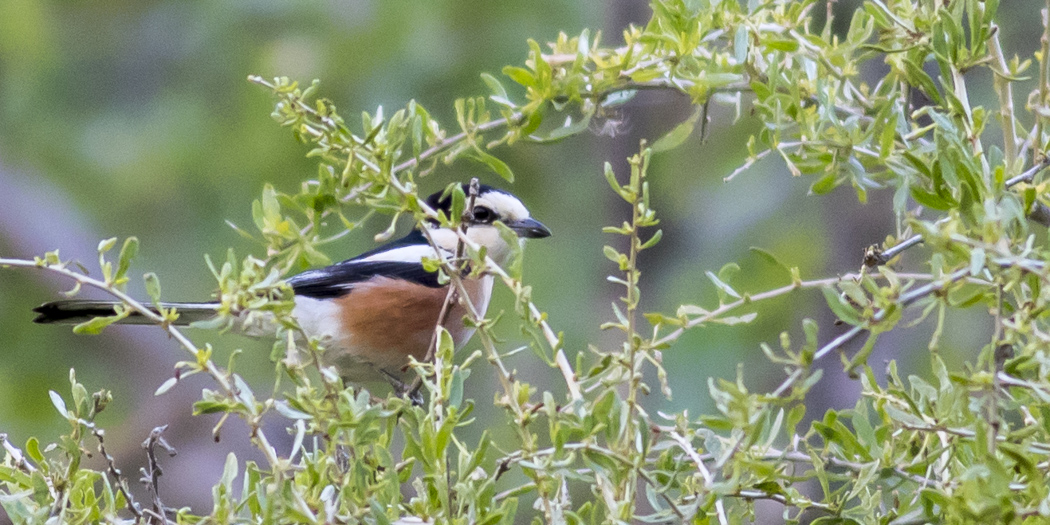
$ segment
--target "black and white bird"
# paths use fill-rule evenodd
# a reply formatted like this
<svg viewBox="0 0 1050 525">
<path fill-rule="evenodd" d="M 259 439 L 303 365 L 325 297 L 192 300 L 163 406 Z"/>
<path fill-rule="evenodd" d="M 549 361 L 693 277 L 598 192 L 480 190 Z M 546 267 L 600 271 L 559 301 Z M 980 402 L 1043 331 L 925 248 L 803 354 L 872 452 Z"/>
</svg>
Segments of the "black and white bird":
<svg viewBox="0 0 1050 525">
<path fill-rule="evenodd" d="M 326 361 L 335 367 L 346 380 L 357 383 L 384 380 L 398 381 L 407 378 L 409 357 L 424 359 L 446 298 L 449 284 L 440 284 L 438 274 L 424 268 L 423 260 L 454 256 L 459 239 L 457 233 L 433 221 L 422 225 L 440 250 L 435 250 L 421 230 L 416 229 L 403 237 L 353 258 L 327 267 L 304 272 L 287 279 L 295 293 L 294 314 L 306 334 L 319 339 L 326 349 Z M 483 185 L 479 189 L 466 225 L 466 237 L 488 250 L 486 254 L 501 266 L 514 251 L 493 224 L 498 220 L 516 233 L 520 245 L 528 238 L 550 237 L 550 230 L 532 217 L 520 200 L 506 191 Z M 493 286 L 493 276 L 485 274 L 462 280 L 468 296 L 452 306 L 446 325 L 458 349 L 474 332 L 461 321 L 467 311 L 462 301 L 467 300 L 482 315 L 487 310 Z M 94 317 L 114 315 L 117 302 L 77 300 L 66 300 L 47 303 L 35 309 L 37 323 L 81 323 Z M 163 303 L 164 308 L 175 307 L 179 315 L 176 324 L 183 325 L 215 318 L 219 303 Z M 450 213 L 451 197 L 436 192 L 426 200 L 430 208 Z M 133 313 L 119 322 L 129 324 L 149 324 L 149 320 L 139 314 Z M 258 326 L 249 332 L 259 333 Z"/>
</svg>

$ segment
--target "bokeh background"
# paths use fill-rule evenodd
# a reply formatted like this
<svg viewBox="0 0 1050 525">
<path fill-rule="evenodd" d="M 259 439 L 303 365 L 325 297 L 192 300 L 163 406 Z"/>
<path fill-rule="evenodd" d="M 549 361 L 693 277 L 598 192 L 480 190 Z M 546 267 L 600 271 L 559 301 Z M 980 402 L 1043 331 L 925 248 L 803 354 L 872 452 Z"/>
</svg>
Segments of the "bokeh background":
<svg viewBox="0 0 1050 525">
<path fill-rule="evenodd" d="M 0 4 L 0 257 L 30 258 L 53 249 L 96 269 L 95 247 L 100 238 L 138 236 L 142 246 L 132 273 L 157 272 L 168 300 L 207 299 L 215 287 L 202 255 L 221 259 L 229 246 L 242 255 L 259 250 L 224 224 L 251 226 L 250 205 L 267 181 L 289 192 L 317 171 L 304 146 L 270 119 L 270 93 L 245 81 L 248 74 L 322 80 L 321 90 L 352 124 L 360 112 L 383 106 L 388 114 L 415 98 L 451 128 L 454 98 L 486 93 L 478 74 L 524 61 L 527 38 L 551 42 L 559 32 L 602 29 L 604 44 L 615 45 L 627 23 L 645 23 L 650 13 L 643 2 L 609 1 L 449 2 L 354 0 L 188 2 L 180 0 L 3 0 Z M 642 257 L 644 310 L 673 312 L 682 302 L 713 306 L 717 295 L 703 272 L 736 261 L 743 269 L 733 283 L 739 291 L 761 291 L 789 282 L 786 273 L 748 252 L 751 245 L 765 248 L 812 279 L 857 271 L 864 247 L 896 231 L 888 191 L 874 191 L 862 206 L 848 187 L 823 197 L 807 196 L 810 178 L 794 178 L 772 155 L 728 184 L 722 180 L 746 159 L 746 140 L 758 125 L 745 114 L 736 124 L 729 109 L 715 107 L 705 143 L 695 137 L 676 150 L 655 156 L 650 178 L 665 240 Z M 160 398 L 152 395 L 186 353 L 154 327 L 109 328 L 101 337 L 75 336 L 66 328 L 31 324 L 31 308 L 57 296 L 71 284 L 37 271 L 0 269 L 0 431 L 20 446 L 32 435 L 48 443 L 68 428 L 48 401 L 48 389 L 67 394 L 70 368 L 89 389 L 111 388 L 116 400 L 100 418 L 119 466 L 133 478 L 145 459 L 139 445 L 153 426 L 169 424 L 168 438 L 181 454 L 162 463 L 164 503 L 206 511 L 227 451 L 252 459 L 243 424 L 227 423 L 220 444 L 210 438 L 215 417 L 192 417 L 191 403 L 210 382 L 195 376 Z M 564 334 L 570 352 L 619 344 L 618 334 L 599 331 L 621 289 L 604 279 L 615 268 L 601 255 L 602 244 L 619 240 L 599 232 L 602 225 L 618 224 L 627 212 L 601 177 L 605 159 L 622 174 L 641 137 L 654 139 L 690 113 L 687 99 L 667 93 L 643 93 L 625 109 L 625 123 L 614 137 L 590 132 L 553 145 L 520 145 L 495 151 L 514 169 L 518 180 L 511 188 L 556 235 L 528 246 L 525 268 L 537 301 Z M 759 342 L 775 344 L 782 329 L 800 338 L 802 317 L 818 319 L 823 342 L 838 332 L 819 292 L 796 294 L 762 306 L 754 325 L 695 329 L 664 355 L 675 399 L 650 395 L 650 408 L 698 415 L 713 410 L 707 392 L 707 378 L 733 378 L 741 368 L 748 388 L 760 391 L 774 387 L 784 376 L 760 354 Z M 1041 1 L 1003 1 L 999 19 L 1006 54 L 1028 57 L 1039 47 Z M 897 358 L 905 374 L 926 369 L 929 322 L 883 336 L 870 362 L 880 373 L 884 361 Z M 273 383 L 267 342 L 190 330 L 198 345 L 210 340 L 221 356 L 242 347 L 239 370 L 260 390 Z M 987 341 L 992 324 L 980 310 L 950 316 L 941 352 L 957 368 Z M 855 404 L 860 387 L 829 359 L 824 379 L 810 400 L 809 417 Z M 470 443 L 488 426 L 499 440 L 505 417 L 489 405 L 497 382 L 482 361 L 468 382 L 468 395 L 478 400 L 478 422 L 463 434 Z M 473 176 L 508 187 L 482 168 L 467 161 L 439 169 L 422 182 L 428 191 Z M 384 226 L 378 220 L 328 250 L 335 261 L 373 247 L 372 234 Z M 557 376 L 524 351 L 511 364 L 537 385 L 557 387 Z M 989 79 L 976 74 L 971 94 L 979 104 L 994 104 Z M 843 32 L 857 1 L 837 1 L 837 30 Z M 514 324 L 504 326 L 508 349 L 523 343 Z M 509 308 L 509 293 L 499 292 L 490 312 Z M 921 271 L 921 247 L 903 263 Z M 1015 89 L 1020 106 L 1034 81 Z M 145 296 L 136 277 L 130 290 Z"/>
</svg>

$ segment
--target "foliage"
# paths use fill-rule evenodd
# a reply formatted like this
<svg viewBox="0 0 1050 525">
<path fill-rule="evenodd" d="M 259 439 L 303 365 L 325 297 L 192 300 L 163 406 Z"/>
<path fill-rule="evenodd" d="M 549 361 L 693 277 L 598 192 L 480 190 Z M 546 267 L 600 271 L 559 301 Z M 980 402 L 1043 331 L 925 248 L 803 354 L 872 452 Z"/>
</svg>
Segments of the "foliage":
<svg viewBox="0 0 1050 525">
<path fill-rule="evenodd" d="M 267 187 L 252 208 L 258 239 L 264 257 L 230 258 L 214 268 L 227 327 L 237 316 L 266 315 L 279 319 L 274 390 L 260 396 L 236 373 L 234 360 L 224 368 L 167 322 L 176 311 L 150 315 L 191 353 L 180 377 L 205 371 L 216 381 L 194 408 L 199 413 L 221 412 L 245 419 L 267 464 L 229 458 L 208 517 L 180 510 L 168 514 L 178 522 L 390 522 L 405 516 L 454 523 L 511 523 L 520 515 L 552 522 L 742 522 L 753 518 L 755 500 L 778 501 L 788 522 L 1036 522 L 1050 517 L 1050 491 L 1046 482 L 1050 444 L 1050 342 L 1046 324 L 1048 251 L 1033 223 L 1045 216 L 1048 77 L 1047 40 L 1035 61 L 1005 58 L 999 45 L 995 0 L 865 2 L 853 15 L 845 35 L 832 32 L 831 2 L 738 2 L 655 0 L 649 24 L 624 30 L 624 46 L 607 47 L 588 32 L 551 42 L 548 52 L 531 40 L 524 65 L 504 67 L 505 80 L 483 74 L 491 95 L 457 100 L 455 126 L 445 128 L 415 101 L 387 117 L 381 107 L 352 128 L 313 84 L 305 89 L 286 79 L 250 79 L 275 93 L 274 118 L 310 147 L 319 172 L 294 194 Z M 461 241 L 473 268 L 494 273 L 516 297 L 516 313 L 534 354 L 563 380 L 564 389 L 549 391 L 526 384 L 503 364 L 509 350 L 491 332 L 499 317 L 468 316 L 484 349 L 457 363 L 448 333 L 436 326 L 434 361 L 416 364 L 427 401 L 419 407 L 396 396 L 381 399 L 347 386 L 322 360 L 323 347 L 305 340 L 290 310 L 289 288 L 279 279 L 289 271 L 330 262 L 323 248 L 378 214 L 391 216 L 388 238 L 401 214 L 458 227 L 459 215 L 439 216 L 417 196 L 417 182 L 439 163 L 473 159 L 510 182 L 512 170 L 490 151 L 497 146 L 561 140 L 615 115 L 619 105 L 643 88 L 687 93 L 697 109 L 692 116 L 631 158 L 629 176 L 604 169 L 611 188 L 631 210 L 629 221 L 604 231 L 625 237 L 628 248 L 604 247 L 625 292 L 604 327 L 624 333 L 622 346 L 591 346 L 570 361 L 555 325 L 532 300 L 518 258 L 501 269 L 464 236 Z M 646 179 L 651 156 L 685 144 L 713 102 L 747 110 L 762 123 L 744 167 L 775 153 L 795 175 L 811 175 L 814 195 L 848 184 L 863 203 L 872 189 L 891 188 L 898 232 L 868 252 L 861 273 L 804 281 L 801 268 L 787 268 L 792 282 L 769 291 L 743 292 L 734 263 L 708 275 L 718 294 L 718 305 L 683 305 L 672 313 L 638 315 L 643 283 L 636 255 L 662 239 Z M 670 397 L 661 357 L 684 332 L 717 323 L 747 329 L 763 300 L 817 288 L 846 330 L 833 338 L 820 335 L 815 321 L 803 321 L 804 342 L 787 335 L 762 350 L 785 371 L 784 381 L 772 392 L 750 392 L 742 378 L 709 382 L 717 412 L 701 415 L 649 413 L 638 399 L 657 385 Z M 126 497 L 119 473 L 82 469 L 80 458 L 107 393 L 90 402 L 73 377 L 73 410 L 55 393 L 55 405 L 73 431 L 45 450 L 33 439 L 22 450 L 4 440 L 6 459 L 0 470 L 3 508 L 18 522 L 56 516 L 66 521 L 158 520 L 159 503 L 151 513 Z M 892 362 L 882 386 L 867 360 L 879 335 L 935 313 L 939 324 L 928 346 L 931 376 L 900 378 Z M 463 384 L 489 362 L 501 385 L 495 399 L 513 433 L 513 450 L 498 450 L 486 436 L 477 443 L 463 442 L 456 429 L 485 424 L 470 417 L 477 400 L 463 398 Z M 863 385 L 863 397 L 852 410 L 830 411 L 801 429 L 807 392 L 822 376 L 813 364 L 835 353 Z M 984 308 L 995 324 L 970 361 L 951 369 L 937 353 L 940 326 L 948 309 Z M 54 253 L 36 261 L 0 260 L 1 265 L 41 268 L 108 291 L 145 316 L 149 309 L 121 292 L 137 243 L 128 241 L 114 272 L 106 260 L 101 282 L 69 269 Z M 998 107 L 973 105 L 966 83 L 985 69 L 993 75 Z M 296 443 L 287 455 L 272 448 L 260 422 L 284 417 Z M 1033 66 L 1040 81 L 1022 111 L 1016 109 L 1012 87 Z M 460 287 L 464 269 L 446 261 L 439 264 L 453 287 Z M 923 260 L 905 265 L 899 253 L 923 241 Z M 888 69 L 873 85 L 862 79 L 880 63 Z M 862 348 L 846 352 L 846 343 L 866 333 Z M 146 276 L 154 300 L 160 295 L 155 276 Z M 111 320 L 99 320 L 81 329 L 98 332 Z M 827 4 L 822 25 L 812 13 Z M 102 257 L 116 242 L 105 241 L 98 249 Z"/>
</svg>

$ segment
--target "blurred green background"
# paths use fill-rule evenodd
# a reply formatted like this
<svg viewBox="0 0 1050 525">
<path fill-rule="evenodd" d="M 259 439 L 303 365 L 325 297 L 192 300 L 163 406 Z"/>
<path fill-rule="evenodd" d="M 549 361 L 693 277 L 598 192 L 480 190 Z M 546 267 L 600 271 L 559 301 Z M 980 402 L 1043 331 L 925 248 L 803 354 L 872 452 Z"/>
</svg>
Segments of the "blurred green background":
<svg viewBox="0 0 1050 525">
<path fill-rule="evenodd" d="M 210 2 L 102 0 L 3 0 L 0 4 L 0 257 L 32 258 L 54 248 L 94 269 L 98 239 L 136 235 L 143 246 L 131 274 L 156 271 L 168 300 L 207 299 L 215 286 L 202 255 L 221 258 L 229 246 L 242 255 L 257 249 L 224 224 L 226 219 L 250 228 L 250 205 L 267 181 L 288 192 L 317 171 L 304 146 L 270 119 L 271 96 L 245 80 L 248 74 L 322 80 L 321 95 L 332 99 L 348 122 L 382 105 L 388 114 L 415 98 L 450 128 L 454 98 L 486 93 L 478 74 L 524 61 L 527 37 L 543 42 L 587 28 L 604 30 L 603 44 L 616 45 L 627 22 L 645 23 L 649 10 L 642 2 L 448 2 L 351 0 Z M 821 198 L 807 196 L 810 179 L 792 177 L 772 155 L 728 184 L 721 180 L 745 160 L 747 138 L 758 126 L 746 117 L 734 124 L 731 110 L 714 106 L 706 143 L 695 137 L 676 150 L 656 156 L 650 178 L 665 240 L 642 258 L 644 309 L 672 313 L 680 303 L 712 305 L 718 300 L 704 273 L 735 260 L 743 269 L 733 284 L 741 291 L 760 291 L 788 283 L 787 274 L 748 252 L 752 245 L 769 250 L 810 279 L 857 271 L 864 247 L 894 232 L 889 192 L 872 192 L 870 203 L 861 206 L 847 187 Z M 243 424 L 228 424 L 218 445 L 210 439 L 215 417 L 191 417 L 190 405 L 210 382 L 195 376 L 160 398 L 152 394 L 186 354 L 157 328 L 111 328 L 99 337 L 75 336 L 67 328 L 32 325 L 30 309 L 71 286 L 41 272 L 0 269 L 0 430 L 18 445 L 33 435 L 48 443 L 67 429 L 48 401 L 48 389 L 67 394 L 70 367 L 90 389 L 111 388 L 117 400 L 101 418 L 120 466 L 133 474 L 144 458 L 138 446 L 153 426 L 171 424 L 167 436 L 181 455 L 163 462 L 165 503 L 205 510 L 227 450 L 252 458 Z M 655 138 L 689 114 L 688 99 L 665 93 L 643 93 L 625 109 L 625 126 L 614 136 L 589 133 L 552 145 L 523 145 L 495 150 L 514 170 L 519 180 L 511 188 L 556 235 L 527 249 L 526 276 L 534 285 L 534 298 L 565 337 L 570 352 L 619 345 L 618 334 L 599 331 L 621 289 L 604 278 L 614 267 L 600 254 L 603 243 L 619 241 L 600 232 L 601 225 L 618 224 L 627 212 L 602 178 L 602 162 L 609 159 L 621 175 L 640 138 Z M 819 320 L 822 342 L 839 333 L 818 292 L 796 294 L 763 306 L 754 325 L 696 329 L 663 355 L 675 396 L 671 403 L 651 394 L 650 408 L 698 415 L 710 410 L 708 377 L 733 378 L 740 366 L 750 389 L 767 390 L 784 378 L 761 354 L 759 342 L 775 343 L 782 329 L 798 337 L 803 316 Z M 1039 46 L 1039 1 L 1004 2 L 999 12 L 1006 54 L 1027 57 Z M 190 330 L 196 343 L 211 342 L 222 356 L 243 347 L 240 370 L 262 391 L 273 382 L 267 342 Z M 883 336 L 870 362 L 880 373 L 884 360 L 899 359 L 905 372 L 925 369 L 929 323 Z M 942 350 L 955 367 L 985 344 L 992 324 L 976 309 L 950 318 Z M 488 426 L 499 438 L 504 416 L 489 405 L 497 383 L 482 360 L 468 383 L 468 395 L 479 401 L 478 422 L 463 434 L 470 443 Z M 811 401 L 810 417 L 818 417 L 824 408 L 853 406 L 860 388 L 829 359 L 825 377 Z M 473 176 L 508 187 L 480 166 L 463 162 L 439 169 L 422 182 L 427 191 Z M 531 382 L 556 389 L 559 377 L 526 351 L 510 363 Z M 334 261 L 373 247 L 372 234 L 384 226 L 379 220 L 328 249 Z M 971 93 L 978 103 L 993 104 L 990 79 L 977 77 Z M 843 31 L 857 2 L 838 1 L 836 30 Z M 506 324 L 507 349 L 523 344 L 515 325 Z M 509 308 L 508 293 L 499 292 L 490 312 Z M 922 271 L 919 248 L 903 267 Z M 1020 106 L 1034 82 L 1015 90 Z M 879 73 L 875 66 L 864 72 L 874 81 Z M 130 290 L 144 296 L 137 278 Z"/>
</svg>

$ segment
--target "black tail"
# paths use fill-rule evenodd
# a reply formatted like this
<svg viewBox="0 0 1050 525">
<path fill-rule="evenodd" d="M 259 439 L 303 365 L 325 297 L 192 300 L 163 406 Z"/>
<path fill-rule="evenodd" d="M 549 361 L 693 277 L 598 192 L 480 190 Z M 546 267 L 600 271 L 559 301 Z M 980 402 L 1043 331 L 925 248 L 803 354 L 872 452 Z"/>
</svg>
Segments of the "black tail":
<svg viewBox="0 0 1050 525">
<path fill-rule="evenodd" d="M 54 323 L 69 324 L 78 324 L 96 317 L 106 317 L 116 315 L 115 307 L 121 303 L 109 301 L 71 300 L 65 300 L 46 303 L 32 310 L 39 315 L 32 321 L 37 323 L 48 324 Z M 188 325 L 194 322 L 206 320 L 215 316 L 218 303 L 160 303 L 163 308 L 175 308 L 179 315 L 175 325 Z M 129 316 L 118 322 L 122 324 L 153 324 L 153 322 L 138 312 L 132 312 Z M 156 308 L 150 306 L 150 310 L 156 313 Z"/>
</svg>

